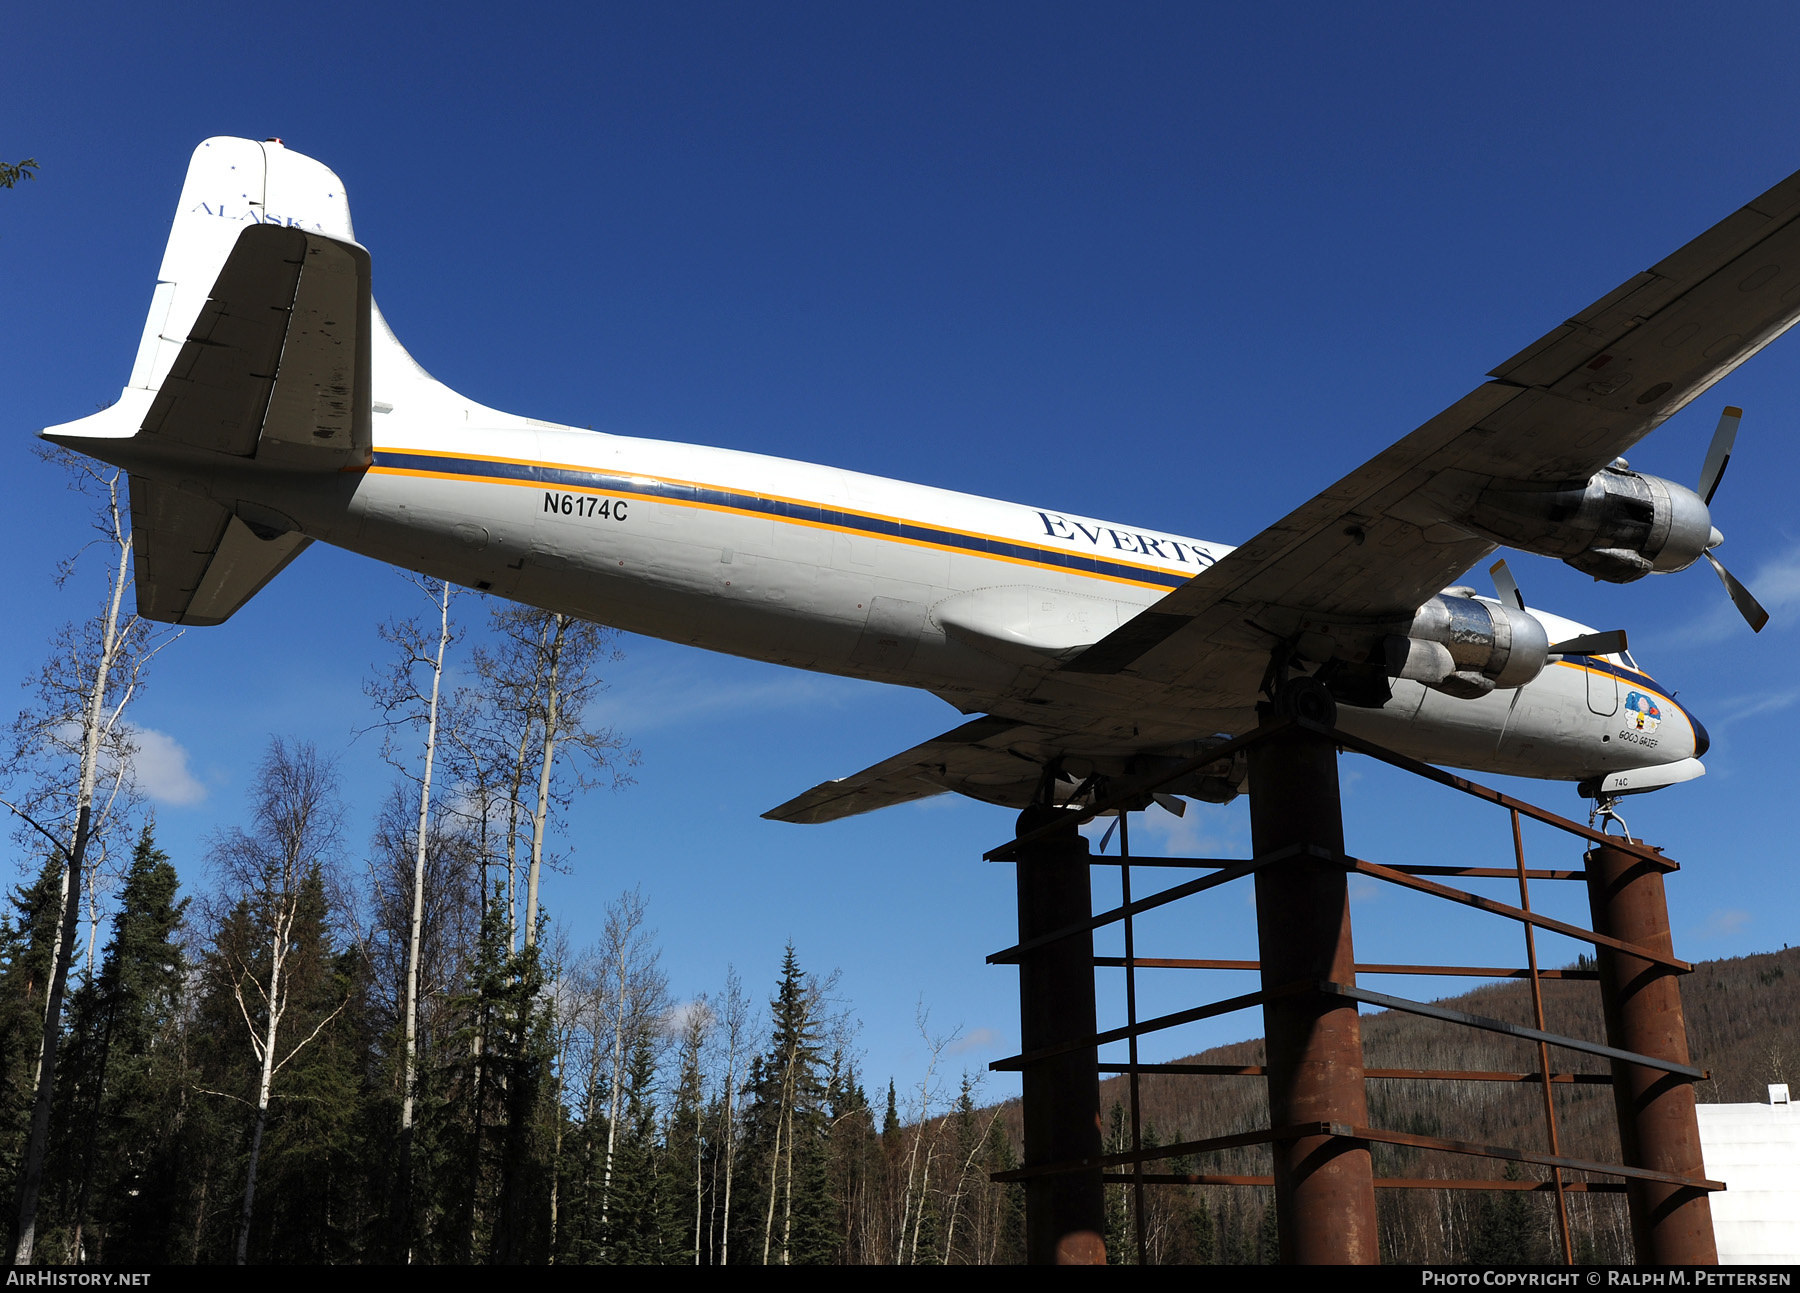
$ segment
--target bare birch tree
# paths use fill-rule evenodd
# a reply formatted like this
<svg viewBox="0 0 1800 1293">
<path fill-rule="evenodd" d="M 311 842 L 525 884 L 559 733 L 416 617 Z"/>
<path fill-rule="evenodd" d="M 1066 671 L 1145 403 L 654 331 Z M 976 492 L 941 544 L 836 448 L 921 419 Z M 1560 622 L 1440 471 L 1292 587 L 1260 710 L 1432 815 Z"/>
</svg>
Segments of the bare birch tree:
<svg viewBox="0 0 1800 1293">
<path fill-rule="evenodd" d="M 136 616 L 132 590 L 132 546 L 124 474 L 52 449 L 43 456 L 69 468 L 73 488 L 94 500 L 96 538 L 88 544 L 104 555 L 107 584 L 96 616 L 64 626 L 55 637 L 51 656 L 35 681 L 38 703 L 20 714 L 14 724 L 13 774 L 27 776 L 22 805 L 3 800 L 34 832 L 48 840 L 63 863 L 61 907 L 56 926 L 30 1124 L 21 1175 L 16 1265 L 32 1262 L 45 1148 L 47 1143 L 63 1002 L 81 920 L 85 874 L 130 796 L 131 731 L 125 720 L 126 708 L 143 684 L 150 659 L 173 637 Z M 59 565 L 56 580 L 60 587 L 69 581 L 85 548 Z"/>
<path fill-rule="evenodd" d="M 600 943 L 590 952 L 583 972 L 595 1058 L 594 1069 L 604 1071 L 607 1125 L 600 1194 L 601 1233 L 605 1234 L 609 1219 L 619 1125 L 633 1050 L 644 1038 L 660 1037 L 661 1024 L 668 1007 L 667 984 L 652 931 L 645 927 L 646 912 L 640 891 L 633 888 L 609 904 Z"/>
<path fill-rule="evenodd" d="M 960 1029 L 948 1035 L 933 1035 L 929 1029 L 929 1014 L 921 1001 L 916 1014 L 916 1026 L 926 1045 L 928 1057 L 917 1091 L 911 1140 L 906 1161 L 906 1173 L 895 1256 L 895 1265 L 918 1264 L 920 1235 L 942 1126 L 933 1120 L 941 1082 L 938 1071 L 944 1052 L 961 1037 Z"/>
<path fill-rule="evenodd" d="M 589 725 L 587 709 L 607 685 L 596 670 L 603 662 L 617 658 L 613 630 L 565 615 L 509 604 L 492 611 L 492 630 L 499 644 L 495 651 L 477 650 L 475 663 L 490 701 L 528 720 L 502 725 L 518 737 L 508 834 L 509 903 L 513 898 L 522 822 L 529 825 L 529 841 L 524 914 L 516 923 L 528 948 L 535 938 L 541 875 L 553 810 L 567 804 L 570 791 L 557 775 L 559 755 L 575 755 L 577 785 L 584 789 L 605 786 L 617 789 L 630 783 L 629 769 L 638 757 L 619 734 L 608 728 Z M 527 786 L 527 754 L 535 774 L 535 786 Z"/>
<path fill-rule="evenodd" d="M 387 671 L 364 688 L 382 716 L 385 729 L 384 756 L 405 773 L 416 777 L 419 793 L 404 990 L 400 1128 L 401 1188 L 407 1253 L 411 1255 L 411 1195 L 412 1145 L 416 1093 L 419 963 L 426 898 L 426 868 L 433 783 L 442 710 L 445 656 L 454 638 L 450 613 L 452 586 L 446 581 L 422 577 L 415 584 L 434 602 L 436 624 L 428 629 L 412 618 L 392 621 L 382 627 L 379 635 L 397 652 Z M 422 728 L 424 741 L 416 774 L 412 757 L 401 749 L 399 731 Z"/>
<path fill-rule="evenodd" d="M 721 999 L 721 1027 L 723 1034 L 725 1068 L 721 1085 L 721 1117 L 719 1135 L 723 1175 L 721 1218 L 718 1230 L 717 1265 L 729 1264 L 729 1238 L 731 1230 L 731 1200 L 738 1135 L 736 1099 L 738 1093 L 740 1056 L 748 1039 L 749 1017 L 749 1001 L 742 989 L 741 981 L 734 968 L 728 967 L 725 989 Z"/>
<path fill-rule="evenodd" d="M 693 1150 L 693 1173 L 694 1207 L 692 1240 L 693 1264 L 700 1265 L 704 1236 L 704 1126 L 703 1059 L 717 1021 L 707 997 L 702 994 L 681 1011 L 678 1026 L 678 1096 L 675 1112 L 680 1112 L 681 1096 L 685 1095 L 691 1102 Z M 672 1147 L 678 1140 L 672 1123 L 668 1139 Z"/>
<path fill-rule="evenodd" d="M 221 936 L 216 945 L 259 1069 L 253 1123 L 236 1252 L 237 1264 L 245 1264 L 255 1199 L 257 1173 L 275 1079 L 282 1068 L 314 1040 L 348 1003 L 342 1001 L 296 1042 L 282 1035 L 282 1025 L 301 985 L 288 970 L 297 946 L 294 934 L 307 900 L 323 903 L 326 870 L 334 863 L 341 837 L 341 816 L 334 769 L 311 745 L 276 739 L 270 744 L 252 789 L 252 832 L 236 829 L 216 837 L 210 855 L 227 882 L 231 913 L 220 913 Z"/>
</svg>

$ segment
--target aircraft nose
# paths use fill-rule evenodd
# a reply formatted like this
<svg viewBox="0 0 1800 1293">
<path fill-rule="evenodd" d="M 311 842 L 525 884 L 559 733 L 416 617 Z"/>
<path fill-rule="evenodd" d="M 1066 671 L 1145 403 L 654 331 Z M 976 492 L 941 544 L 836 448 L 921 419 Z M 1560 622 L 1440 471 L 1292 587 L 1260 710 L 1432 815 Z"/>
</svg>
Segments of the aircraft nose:
<svg viewBox="0 0 1800 1293">
<path fill-rule="evenodd" d="M 1710 748 L 1710 737 L 1706 729 L 1697 718 L 1691 712 L 1687 712 L 1687 716 L 1694 732 L 1695 744 L 1694 758 L 1703 758 Z"/>
</svg>

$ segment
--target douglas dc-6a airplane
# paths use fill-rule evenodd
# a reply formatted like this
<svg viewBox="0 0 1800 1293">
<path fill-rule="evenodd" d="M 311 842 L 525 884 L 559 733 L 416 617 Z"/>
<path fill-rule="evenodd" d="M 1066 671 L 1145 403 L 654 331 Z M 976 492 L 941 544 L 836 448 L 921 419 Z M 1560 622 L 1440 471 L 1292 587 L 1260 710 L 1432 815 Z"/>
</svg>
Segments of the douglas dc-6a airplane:
<svg viewBox="0 0 1800 1293">
<path fill-rule="evenodd" d="M 130 380 L 113 406 L 43 436 L 129 471 L 139 612 L 158 621 L 221 624 L 315 539 L 499 596 L 648 635 L 796 667 L 925 688 L 973 717 L 945 734 L 769 811 L 779 821 L 820 822 L 949 791 L 1012 807 L 1120 791 L 1253 726 L 1259 696 L 1424 760 L 1470 769 L 1580 782 L 1599 798 L 1671 785 L 1703 774 L 1705 729 L 1627 653 L 1623 639 L 1526 606 L 1500 564 L 1495 598 L 1447 584 L 1501 545 L 1558 558 L 1598 578 L 1620 583 L 1709 560 L 1754 628 L 1767 616 L 1717 561 L 1709 504 L 1728 459 L 1738 411 L 1727 409 L 1694 488 L 1631 471 L 1618 456 L 1800 317 L 1800 175 L 1791 177 L 1509 359 L 1473 392 L 1240 547 L 747 453 L 584 431 L 487 409 L 429 377 L 402 348 L 372 303 L 369 253 L 355 243 L 343 184 L 329 169 L 272 141 L 213 138 L 193 154 Z M 1243 763 L 1220 762 L 1166 789 L 1219 802 L 1243 788 Z"/>
</svg>

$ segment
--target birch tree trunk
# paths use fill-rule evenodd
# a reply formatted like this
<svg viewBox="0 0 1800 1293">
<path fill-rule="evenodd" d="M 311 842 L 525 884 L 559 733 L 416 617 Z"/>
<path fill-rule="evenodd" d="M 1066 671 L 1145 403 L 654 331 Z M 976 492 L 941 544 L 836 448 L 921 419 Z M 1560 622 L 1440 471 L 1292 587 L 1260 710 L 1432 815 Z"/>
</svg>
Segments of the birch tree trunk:
<svg viewBox="0 0 1800 1293">
<path fill-rule="evenodd" d="M 555 754 L 559 736 L 560 676 L 562 645 L 568 622 L 567 617 L 560 615 L 553 616 L 553 627 L 546 654 L 547 667 L 543 690 L 542 737 L 541 760 L 536 804 L 532 819 L 532 841 L 528 876 L 524 944 L 528 948 L 535 942 L 539 883 L 548 819 Z"/>
<path fill-rule="evenodd" d="M 601 1209 L 602 1233 L 606 1233 L 609 1220 L 610 1199 L 616 1143 L 616 1136 L 621 1108 L 627 1023 L 626 1015 L 627 971 L 624 945 L 617 948 L 617 960 L 613 968 L 617 978 L 617 995 L 614 1014 L 611 1021 L 612 1039 L 612 1053 L 609 1060 L 608 1118 L 607 1139 L 603 1163 Z"/>
<path fill-rule="evenodd" d="M 231 976 L 234 997 L 260 1070 L 236 1252 L 237 1264 L 246 1264 L 261 1152 L 275 1080 L 282 1068 L 315 1041 L 350 1001 L 348 995 L 282 1054 L 281 1028 L 289 1010 L 295 975 L 289 961 L 296 951 L 296 929 L 310 885 L 322 903 L 322 871 L 339 842 L 340 823 L 333 772 L 310 745 L 289 746 L 278 739 L 272 741 L 258 772 L 253 796 L 256 836 L 237 829 L 216 839 L 211 861 L 232 878 L 239 895 L 233 914 L 222 917 L 219 955 Z M 267 965 L 257 965 L 250 938 L 222 937 L 248 916 L 267 920 Z"/>
<path fill-rule="evenodd" d="M 718 1264 L 727 1266 L 729 1257 L 730 1216 L 736 1142 L 735 1079 L 735 1062 L 745 1023 L 745 1004 L 735 972 L 730 971 L 727 978 L 726 995 L 727 1063 L 724 1084 L 724 1101 L 722 1134 L 724 1158 L 724 1178 Z"/>
<path fill-rule="evenodd" d="M 247 1265 L 247 1249 L 253 1214 L 256 1181 L 266 1124 L 275 1067 L 275 1053 L 280 1020 L 286 1009 L 282 976 L 293 921 L 286 911 L 278 909 L 273 915 L 270 945 L 270 983 L 266 999 L 267 1015 L 264 1033 L 259 1046 L 261 1062 L 256 1110 L 236 1251 L 237 1265 Z"/>
<path fill-rule="evenodd" d="M 21 1173 L 19 1217 L 14 1265 L 28 1265 L 33 1261 L 36 1219 L 54 1089 L 61 1011 L 79 924 L 83 869 L 93 830 L 93 803 L 103 742 L 116 728 L 133 687 L 129 687 L 110 715 L 106 712 L 109 681 L 137 619 L 133 615 L 121 631 L 120 614 L 125 589 L 130 583 L 131 537 L 126 535 L 115 475 L 109 484 L 109 521 L 118 556 L 104 613 L 94 674 L 83 711 L 74 839 L 65 853 L 66 871 L 36 1075 L 32 1116 Z"/>
<path fill-rule="evenodd" d="M 413 1123 L 415 1115 L 419 965 L 422 937 L 430 803 L 437 739 L 441 685 L 445 653 L 451 639 L 449 615 L 450 583 L 440 583 L 440 628 L 432 671 L 415 849 L 409 943 L 406 967 L 402 1112 L 401 1117 L 401 1158 L 404 1241 L 408 1263 L 412 1260 L 411 1184 Z"/>
</svg>

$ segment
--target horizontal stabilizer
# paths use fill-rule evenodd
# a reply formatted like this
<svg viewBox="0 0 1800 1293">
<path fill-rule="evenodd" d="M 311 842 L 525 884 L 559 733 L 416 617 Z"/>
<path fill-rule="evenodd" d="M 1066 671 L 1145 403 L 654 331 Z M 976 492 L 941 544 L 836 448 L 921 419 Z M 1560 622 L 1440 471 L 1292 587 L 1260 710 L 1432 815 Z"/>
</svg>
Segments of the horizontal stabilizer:
<svg viewBox="0 0 1800 1293">
<path fill-rule="evenodd" d="M 138 612 L 150 620 L 196 626 L 218 625 L 231 616 L 311 542 L 299 532 L 276 532 L 265 538 L 217 503 L 135 475 L 130 484 Z"/>
<path fill-rule="evenodd" d="M 309 470 L 328 470 L 367 465 L 371 442 L 370 349 L 370 256 L 361 246 L 291 227 L 254 225 L 244 228 L 144 420 L 142 432 L 213 452 L 254 459 L 261 465 Z"/>
<path fill-rule="evenodd" d="M 1039 766 L 1004 749 L 990 747 L 981 743 L 1019 731 L 1035 730 L 1004 718 L 981 717 L 844 779 L 828 781 L 763 814 L 766 819 L 817 825 L 954 790 L 984 798 L 991 797 L 968 787 L 972 784 L 993 789 L 996 795 L 1017 784 L 1028 794 L 1041 777 Z"/>
</svg>

